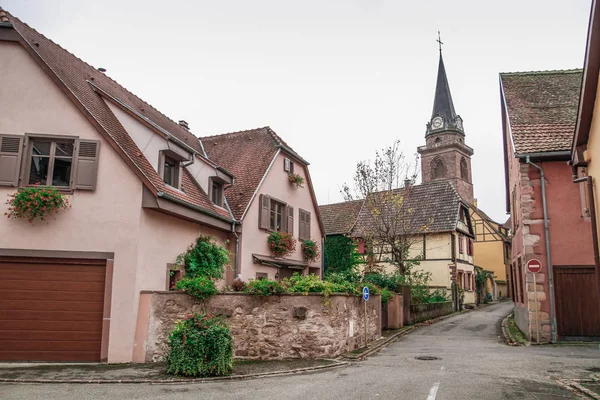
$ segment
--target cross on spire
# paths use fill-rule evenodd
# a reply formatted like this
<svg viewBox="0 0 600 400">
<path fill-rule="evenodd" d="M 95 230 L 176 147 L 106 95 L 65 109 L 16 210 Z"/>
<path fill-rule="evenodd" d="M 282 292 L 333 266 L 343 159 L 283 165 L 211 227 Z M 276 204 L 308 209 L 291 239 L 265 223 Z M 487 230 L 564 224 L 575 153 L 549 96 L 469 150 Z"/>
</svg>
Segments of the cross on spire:
<svg viewBox="0 0 600 400">
<path fill-rule="evenodd" d="M 442 48 L 443 42 L 441 40 L 440 31 L 438 31 L 438 39 L 435 41 L 437 41 L 439 45 L 439 49 L 440 53 L 442 52 Z"/>
</svg>

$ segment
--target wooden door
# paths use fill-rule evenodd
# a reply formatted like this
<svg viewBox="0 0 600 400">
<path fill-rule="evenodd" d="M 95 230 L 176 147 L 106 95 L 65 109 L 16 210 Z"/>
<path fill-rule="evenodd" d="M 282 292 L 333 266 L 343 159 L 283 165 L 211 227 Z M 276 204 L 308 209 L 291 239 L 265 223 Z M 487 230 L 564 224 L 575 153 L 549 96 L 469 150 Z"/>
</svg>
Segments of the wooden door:
<svg viewBox="0 0 600 400">
<path fill-rule="evenodd" d="M 15 259 L 0 259 L 0 361 L 100 361 L 106 261 L 32 259 Z"/>
<path fill-rule="evenodd" d="M 560 341 L 587 341 L 600 340 L 600 312 L 598 305 L 595 270 L 595 266 L 580 266 L 576 267 L 554 266 L 555 301 L 556 307 L 557 332 Z"/>
</svg>

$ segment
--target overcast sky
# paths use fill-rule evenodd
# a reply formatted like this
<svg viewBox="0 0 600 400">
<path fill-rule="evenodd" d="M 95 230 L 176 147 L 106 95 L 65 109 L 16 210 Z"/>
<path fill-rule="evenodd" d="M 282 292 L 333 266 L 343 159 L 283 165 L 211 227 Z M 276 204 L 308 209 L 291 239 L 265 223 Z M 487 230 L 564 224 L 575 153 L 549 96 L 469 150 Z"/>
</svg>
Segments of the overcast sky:
<svg viewBox="0 0 600 400">
<path fill-rule="evenodd" d="M 452 1 L 316 0 L 160 1 L 0 0 L 0 5 L 92 66 L 106 68 L 108 75 L 174 120 L 185 119 L 198 137 L 269 125 L 308 161 L 319 203 L 341 202 L 340 185 L 351 180 L 357 161 L 371 158 L 375 151 L 400 139 L 404 151 L 411 156 L 424 141 L 425 125 L 431 114 L 438 62 L 437 31 L 442 31 L 444 58 L 455 107 L 464 120 L 466 143 L 475 150 L 472 162 L 475 195 L 481 208 L 498 221 L 505 221 L 503 157 L 502 153 L 498 72 L 582 68 L 591 0 L 505 0 L 501 2 L 456 0 Z"/>
</svg>

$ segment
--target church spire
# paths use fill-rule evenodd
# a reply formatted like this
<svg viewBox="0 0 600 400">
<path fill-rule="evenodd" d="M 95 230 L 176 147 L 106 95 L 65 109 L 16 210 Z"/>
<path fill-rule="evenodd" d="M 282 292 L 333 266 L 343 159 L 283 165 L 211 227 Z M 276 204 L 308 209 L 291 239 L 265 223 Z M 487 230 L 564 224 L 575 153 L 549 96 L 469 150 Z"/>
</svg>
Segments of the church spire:
<svg viewBox="0 0 600 400">
<path fill-rule="evenodd" d="M 427 135 L 433 131 L 453 129 L 463 133 L 462 126 L 462 119 L 456 114 L 451 94 L 446 72 L 442 55 L 442 44 L 438 30 L 439 56 L 439 60 L 437 80 L 433 108 L 430 122 L 427 127 Z"/>
</svg>

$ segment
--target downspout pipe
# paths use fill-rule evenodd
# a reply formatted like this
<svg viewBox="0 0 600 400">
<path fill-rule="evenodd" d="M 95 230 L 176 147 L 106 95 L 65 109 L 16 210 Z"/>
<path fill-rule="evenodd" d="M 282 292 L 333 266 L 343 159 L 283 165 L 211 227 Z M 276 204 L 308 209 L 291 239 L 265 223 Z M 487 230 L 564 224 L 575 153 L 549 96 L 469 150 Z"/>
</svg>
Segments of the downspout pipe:
<svg viewBox="0 0 600 400">
<path fill-rule="evenodd" d="M 596 216 L 595 198 L 593 186 L 593 180 L 592 176 L 587 176 L 579 178 L 573 180 L 574 183 L 587 182 L 588 195 L 589 201 L 589 210 L 591 222 L 593 246 L 594 261 L 596 276 L 596 286 L 598 295 L 599 309 L 600 311 L 600 252 L 598 240 L 598 234 Z"/>
<path fill-rule="evenodd" d="M 553 270 L 550 245 L 550 236 L 548 220 L 547 204 L 544 169 L 530 161 L 530 157 L 529 154 L 526 158 L 526 163 L 532 166 L 540 171 L 541 186 L 542 194 L 542 199 L 544 222 L 545 241 L 546 251 L 546 255 L 548 267 L 549 298 L 550 302 L 551 339 L 553 343 L 557 342 L 557 334 L 555 312 L 553 276 Z M 539 327 L 535 328 L 539 330 Z"/>
<path fill-rule="evenodd" d="M 236 239 L 235 248 L 235 256 L 234 275 L 234 279 L 237 279 L 239 274 L 239 237 L 236 231 L 235 230 L 235 226 L 236 226 L 235 222 L 232 222 L 232 226 L 231 230 L 234 235 Z"/>
</svg>

